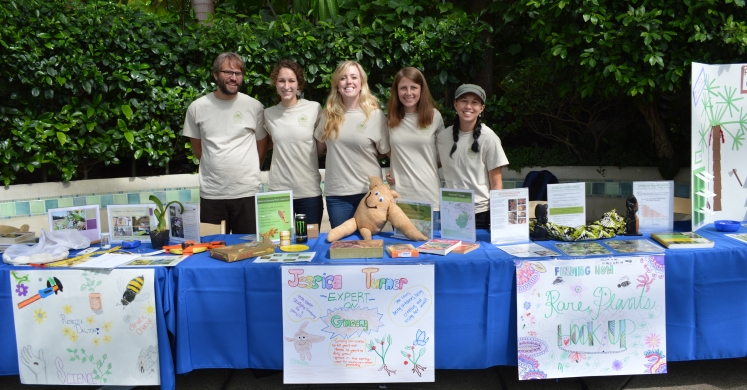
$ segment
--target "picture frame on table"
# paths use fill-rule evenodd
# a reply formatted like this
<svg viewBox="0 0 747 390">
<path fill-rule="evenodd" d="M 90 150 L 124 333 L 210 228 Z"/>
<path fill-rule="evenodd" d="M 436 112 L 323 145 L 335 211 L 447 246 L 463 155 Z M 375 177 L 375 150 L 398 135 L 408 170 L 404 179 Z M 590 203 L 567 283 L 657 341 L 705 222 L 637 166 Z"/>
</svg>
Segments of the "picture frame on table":
<svg viewBox="0 0 747 390">
<path fill-rule="evenodd" d="M 77 206 L 47 209 L 49 227 L 50 231 L 71 230 L 76 230 L 91 241 L 99 241 L 101 234 L 101 228 L 100 205 L 96 204 L 92 205 Z"/>
<path fill-rule="evenodd" d="M 113 243 L 129 240 L 138 240 L 142 242 L 150 243 L 150 231 L 158 224 L 154 214 L 155 204 L 130 204 L 128 205 L 107 205 L 107 213 L 109 232 Z"/>
</svg>

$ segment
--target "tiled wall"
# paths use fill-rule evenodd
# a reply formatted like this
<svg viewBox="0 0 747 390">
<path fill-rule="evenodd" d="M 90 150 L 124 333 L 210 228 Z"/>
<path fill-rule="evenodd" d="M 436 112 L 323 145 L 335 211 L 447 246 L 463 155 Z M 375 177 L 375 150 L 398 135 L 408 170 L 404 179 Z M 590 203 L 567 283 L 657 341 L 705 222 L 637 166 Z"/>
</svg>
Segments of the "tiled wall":
<svg viewBox="0 0 747 390">
<path fill-rule="evenodd" d="M 570 183 L 584 181 L 586 188 L 586 197 L 625 198 L 632 195 L 633 181 L 618 181 L 610 180 L 598 181 L 574 179 L 558 179 L 562 183 Z M 675 197 L 690 198 L 690 183 L 683 183 L 675 182 Z M 504 189 L 515 188 L 519 188 L 523 186 L 523 179 L 519 180 L 503 179 Z"/>
</svg>

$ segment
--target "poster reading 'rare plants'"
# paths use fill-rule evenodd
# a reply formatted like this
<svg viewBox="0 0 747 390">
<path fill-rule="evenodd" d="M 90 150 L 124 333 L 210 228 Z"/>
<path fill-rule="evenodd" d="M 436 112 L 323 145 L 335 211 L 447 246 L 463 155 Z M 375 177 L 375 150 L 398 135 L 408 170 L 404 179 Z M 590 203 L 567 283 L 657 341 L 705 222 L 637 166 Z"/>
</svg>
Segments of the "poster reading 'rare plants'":
<svg viewBox="0 0 747 390">
<path fill-rule="evenodd" d="M 652 255 L 580 260 L 516 261 L 517 292 L 518 367 L 520 380 L 572 377 L 649 374 L 667 373 L 665 311 L 665 271 L 663 255 Z"/>
</svg>

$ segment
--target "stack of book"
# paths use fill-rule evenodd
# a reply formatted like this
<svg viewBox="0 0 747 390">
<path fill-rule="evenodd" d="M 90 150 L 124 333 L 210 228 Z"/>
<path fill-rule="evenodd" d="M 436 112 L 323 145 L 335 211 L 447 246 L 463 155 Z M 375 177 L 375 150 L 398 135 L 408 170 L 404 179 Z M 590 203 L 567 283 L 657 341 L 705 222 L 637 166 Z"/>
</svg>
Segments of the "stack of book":
<svg viewBox="0 0 747 390">
<path fill-rule="evenodd" d="M 705 248 L 711 248 L 714 246 L 714 242 L 693 232 L 664 232 L 660 233 L 652 233 L 650 237 L 662 245 L 669 249 L 682 249 Z"/>
<path fill-rule="evenodd" d="M 331 244 L 330 251 L 330 258 L 333 259 L 369 258 L 383 258 L 383 240 L 347 240 L 345 241 L 336 241 Z"/>
<path fill-rule="evenodd" d="M 428 241 L 421 245 L 417 248 L 419 252 L 424 253 L 434 254 L 441 255 L 445 255 L 449 253 L 456 248 L 462 244 L 461 240 L 437 239 L 433 239 Z"/>
<path fill-rule="evenodd" d="M 403 258 L 418 257 L 419 253 L 417 248 L 410 244 L 391 244 L 386 246 L 387 251 L 392 258 Z"/>
</svg>

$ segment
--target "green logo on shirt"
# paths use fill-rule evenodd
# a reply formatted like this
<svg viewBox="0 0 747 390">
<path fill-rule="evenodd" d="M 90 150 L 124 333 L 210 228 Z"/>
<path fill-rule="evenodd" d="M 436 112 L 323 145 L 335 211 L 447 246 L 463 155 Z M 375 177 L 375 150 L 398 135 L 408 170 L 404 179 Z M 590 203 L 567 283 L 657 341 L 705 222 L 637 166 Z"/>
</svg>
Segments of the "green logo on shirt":
<svg viewBox="0 0 747 390">
<path fill-rule="evenodd" d="M 234 123 L 242 123 L 243 121 L 243 114 L 239 111 L 237 111 L 233 116 Z"/>
<path fill-rule="evenodd" d="M 307 127 L 308 125 L 308 117 L 304 114 L 303 114 L 299 117 L 298 122 L 299 126 L 302 127 Z"/>
<path fill-rule="evenodd" d="M 478 153 L 477 153 L 472 150 L 471 143 L 467 152 L 467 154 L 468 158 L 473 159 L 474 159 L 477 157 Z"/>
<path fill-rule="evenodd" d="M 366 124 L 365 122 L 360 122 L 356 127 L 356 131 L 360 133 L 364 133 L 366 130 L 367 125 Z"/>
<path fill-rule="evenodd" d="M 425 136 L 429 135 L 429 127 L 421 127 L 419 130 L 421 135 Z"/>
</svg>

